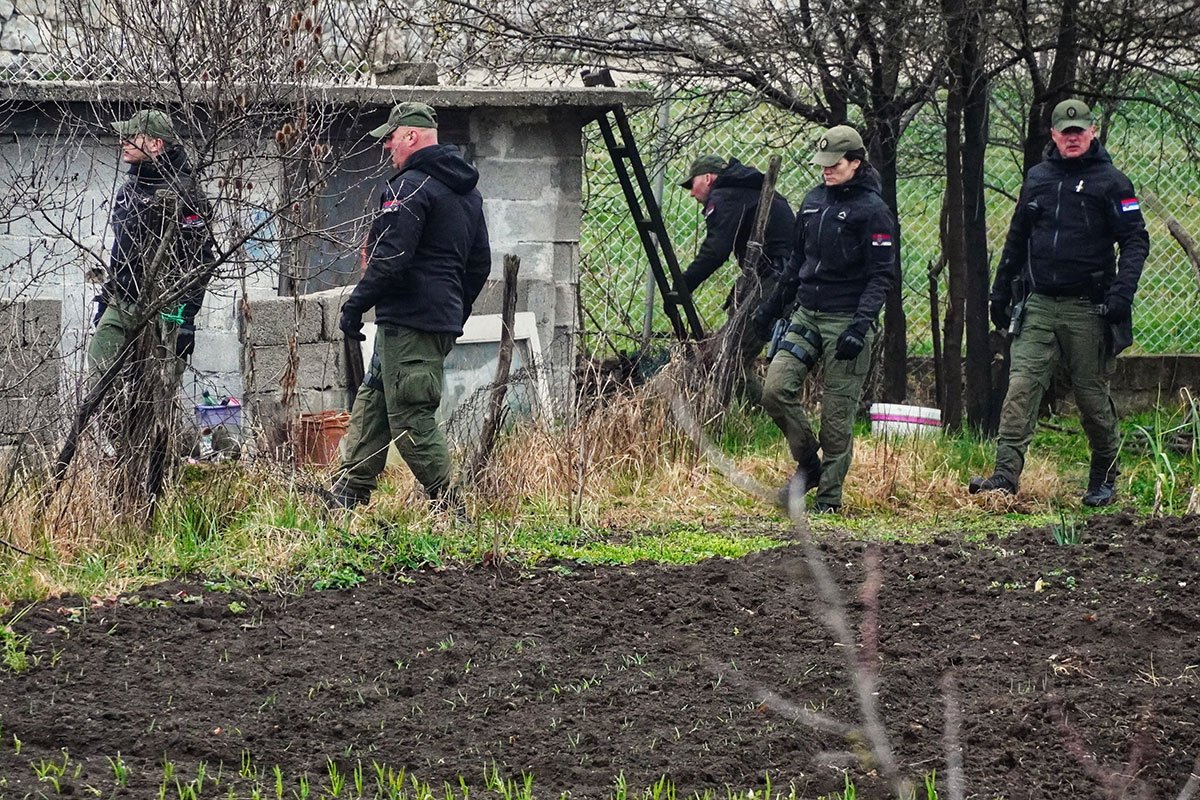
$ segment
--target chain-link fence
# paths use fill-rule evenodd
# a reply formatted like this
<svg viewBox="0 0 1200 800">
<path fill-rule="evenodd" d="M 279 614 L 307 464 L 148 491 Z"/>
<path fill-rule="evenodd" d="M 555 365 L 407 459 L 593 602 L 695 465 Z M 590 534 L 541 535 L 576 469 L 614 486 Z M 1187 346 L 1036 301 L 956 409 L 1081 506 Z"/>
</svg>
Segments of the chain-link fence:
<svg viewBox="0 0 1200 800">
<path fill-rule="evenodd" d="M 1200 161 L 1192 157 L 1187 138 L 1175 132 L 1164 112 L 1138 105 L 1109 121 L 1107 144 L 1117 166 L 1131 178 L 1143 202 L 1152 244 L 1139 289 L 1135 310 L 1135 353 L 1200 352 L 1200 294 L 1197 270 L 1166 228 L 1169 219 L 1200 237 Z M 663 214 L 682 268 L 686 266 L 704 236 L 701 208 L 679 184 L 692 157 L 710 151 L 765 170 L 771 154 L 784 157 L 777 189 L 795 206 L 820 177 L 808 158 L 819 129 L 781 111 L 765 106 L 709 126 L 692 145 L 671 149 L 671 130 L 663 128 L 663 115 L 649 110 L 632 117 L 642 156 L 651 169 L 666 163 Z M 590 352 L 634 351 L 641 346 L 646 307 L 646 260 L 603 144 L 593 126 L 588 132 L 585 165 L 581 290 Z M 929 268 L 940 259 L 939 222 L 945 185 L 944 132 L 939 109 L 930 105 L 908 127 L 900 143 L 898 201 L 902 243 L 903 294 L 910 355 L 932 354 Z M 1002 246 L 1021 181 L 1021 114 L 994 106 L 986 168 L 988 231 L 993 266 Z M 707 330 L 723 322 L 721 305 L 738 269 L 731 260 L 699 289 L 695 299 Z M 652 328 L 657 337 L 668 336 L 670 328 L 655 295 Z M 938 292 L 943 316 L 947 294 L 943 272 Z M 677 118 L 687 113 L 686 103 L 675 102 L 670 115 Z"/>
</svg>

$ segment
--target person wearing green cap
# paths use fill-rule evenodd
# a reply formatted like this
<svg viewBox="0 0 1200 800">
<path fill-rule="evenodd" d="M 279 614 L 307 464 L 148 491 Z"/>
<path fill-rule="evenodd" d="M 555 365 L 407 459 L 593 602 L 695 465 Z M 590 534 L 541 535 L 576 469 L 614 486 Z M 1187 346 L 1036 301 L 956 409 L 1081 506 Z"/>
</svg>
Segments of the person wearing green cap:
<svg viewBox="0 0 1200 800">
<path fill-rule="evenodd" d="M 154 305 L 173 330 L 179 375 L 195 345 L 195 318 L 202 303 L 215 245 L 211 232 L 208 201 L 199 188 L 168 113 L 156 110 L 144 110 L 111 125 L 120 138 L 122 162 L 128 166 L 128 178 L 116 193 L 110 219 L 114 237 L 107 270 L 108 278 L 96 299 L 95 330 L 88 349 L 92 385 L 104 375 L 136 332 L 132 325 L 136 315 Z M 156 201 L 157 192 L 167 191 L 178 198 L 174 219 L 163 218 L 164 205 Z M 153 263 L 169 225 L 175 227 L 166 265 Z M 182 279 L 188 285 L 182 295 L 167 306 L 162 295 Z"/>
<path fill-rule="evenodd" d="M 686 178 L 680 183 L 703 208 L 706 233 L 697 253 L 682 275 L 683 286 L 689 293 L 694 291 L 733 255 L 741 266 L 745 262 L 747 245 L 757 214 L 764 176 L 761 172 L 734 159 L 727 161 L 716 155 L 700 155 L 692 162 Z M 732 314 L 738 301 L 737 292 L 753 292 L 756 288 L 760 296 L 746 299 L 757 305 L 763 293 L 769 293 L 785 267 L 791 252 L 794 215 L 785 198 L 775 192 L 770 206 L 763 244 L 763 258 L 757 269 L 758 287 L 736 283 L 725 300 L 725 309 Z M 770 329 L 751 326 L 743 332 L 740 347 L 742 358 L 742 388 L 751 400 L 757 402 L 761 395 L 761 385 L 754 372 L 753 363 L 769 339 Z"/>
<path fill-rule="evenodd" d="M 880 175 L 868 161 L 863 141 L 855 128 L 840 124 L 823 132 L 811 161 L 822 169 L 822 182 L 806 195 L 798 210 L 791 263 L 778 288 L 756 313 L 761 326 L 783 317 L 788 323 L 768 366 L 762 405 L 784 434 L 797 470 L 780 491 L 778 503 L 785 508 L 808 491 L 816 489 L 812 511 L 832 514 L 842 509 L 842 487 L 852 459 L 852 428 L 869 369 L 878 316 L 888 293 L 898 280 L 898 229 L 895 217 L 882 198 Z M 804 381 L 820 364 L 823 384 L 819 439 L 814 435 L 801 399 Z"/>
<path fill-rule="evenodd" d="M 382 140 L 397 173 L 386 183 L 366 244 L 367 263 L 362 277 L 342 307 L 339 326 L 348 339 L 362 341 L 362 314 L 374 308 L 377 328 L 372 359 L 362 387 L 357 392 L 340 464 L 333 478 L 331 504 L 348 508 L 368 502 L 392 441 L 436 507 L 464 516 L 463 501 L 451 481 L 452 466 L 446 439 L 434 420 L 442 396 L 444 363 L 491 271 L 491 253 L 481 194 L 476 187 L 480 174 L 453 145 L 438 143 L 437 113 L 425 103 L 405 102 L 393 107 L 386 123 L 369 132 Z"/>
<path fill-rule="evenodd" d="M 1115 500 L 1120 439 L 1117 416 L 1108 388 L 1116 354 L 1132 341 L 1131 313 L 1134 296 L 1149 249 L 1149 238 L 1132 182 L 1117 168 L 1097 138 L 1091 108 L 1079 99 L 1058 102 L 1051 114 L 1050 139 L 1043 162 L 1031 169 L 1021 190 L 990 294 L 990 316 L 996 327 L 1012 336 L 1009 385 L 1002 407 L 994 471 L 990 476 L 970 478 L 968 491 L 1016 494 L 1041 401 L 1058 363 L 1066 365 L 1091 451 L 1088 485 L 1081 502 L 1090 507 L 1109 505 Z"/>
</svg>

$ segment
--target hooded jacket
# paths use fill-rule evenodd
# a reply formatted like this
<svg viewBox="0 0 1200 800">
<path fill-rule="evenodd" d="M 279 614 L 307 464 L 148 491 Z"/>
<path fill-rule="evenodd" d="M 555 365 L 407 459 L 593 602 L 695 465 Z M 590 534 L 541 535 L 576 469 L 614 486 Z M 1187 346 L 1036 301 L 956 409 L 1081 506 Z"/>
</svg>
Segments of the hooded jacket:
<svg viewBox="0 0 1200 800">
<path fill-rule="evenodd" d="M 1085 154 L 1075 158 L 1064 158 L 1051 141 L 1043 161 L 1031 169 L 1021 190 L 992 287 L 993 299 L 1010 300 L 1013 279 L 1022 276 L 1031 292 L 1055 296 L 1082 296 L 1101 303 L 1111 292 L 1131 303 L 1149 250 L 1149 240 L 1139 202 L 1129 179 L 1113 165 L 1110 156 L 1096 140 Z M 1119 262 L 1114 253 L 1114 243 L 1119 249 Z"/>
<path fill-rule="evenodd" d="M 746 247 L 757 212 L 764 174 L 731 158 L 728 166 L 719 174 L 713 184 L 704 211 L 707 234 L 695 258 L 683 273 L 683 280 L 689 291 L 693 291 L 719 268 L 733 253 L 741 264 L 744 260 Z M 791 251 L 791 234 L 794 216 L 786 200 L 777 193 L 773 197 L 763 244 L 765 263 L 760 265 L 760 270 L 778 270 L 784 266 Z"/>
<path fill-rule="evenodd" d="M 403 169 L 387 182 L 380 199 L 379 211 L 367 238 L 367 269 L 343 308 L 358 316 L 374 307 L 376 323 L 409 327 L 428 332 L 461 334 L 472 307 L 491 270 L 491 252 L 481 196 L 476 187 L 479 172 L 450 144 L 435 144 L 413 152 Z"/>
<path fill-rule="evenodd" d="M 867 325 L 875 322 L 888 293 L 898 280 L 898 232 L 895 216 L 881 197 L 879 174 L 868 162 L 864 162 L 848 182 L 835 186 L 820 185 L 807 192 L 796 219 L 794 244 L 790 267 L 775 298 L 768 303 L 766 317 L 777 318 L 793 303 L 815 312 L 852 313 L 855 321 Z"/>
<path fill-rule="evenodd" d="M 159 158 L 130 165 L 128 180 L 118 189 L 110 219 L 114 235 L 108 267 L 109 277 L 103 291 L 104 298 L 134 303 L 153 299 L 156 294 L 168 289 L 181 278 L 198 278 L 197 282 L 181 299 L 185 323 L 191 325 L 201 305 L 208 276 L 203 269 L 213 261 L 214 242 L 211 233 L 207 200 L 199 190 L 183 148 L 171 143 Z M 176 225 L 171 256 L 159 265 L 156 274 L 151 274 L 154 256 L 170 223 Z M 154 201 L 158 190 L 172 191 L 179 199 L 177 219 L 163 219 L 164 206 Z"/>
</svg>

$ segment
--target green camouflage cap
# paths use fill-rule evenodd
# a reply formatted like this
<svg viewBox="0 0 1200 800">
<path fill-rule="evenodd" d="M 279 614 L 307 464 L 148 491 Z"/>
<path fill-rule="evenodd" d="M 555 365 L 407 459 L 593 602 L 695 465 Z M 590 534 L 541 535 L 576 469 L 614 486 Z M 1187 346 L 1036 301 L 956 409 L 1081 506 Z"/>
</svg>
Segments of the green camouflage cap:
<svg viewBox="0 0 1200 800">
<path fill-rule="evenodd" d="M 716 154 L 707 154 L 697 157 L 691 164 L 686 179 L 680 182 L 679 186 L 691 190 L 694 178 L 706 174 L 720 174 L 727 166 L 726 161 Z"/>
<path fill-rule="evenodd" d="M 176 142 L 177 138 L 171 119 L 166 112 L 155 110 L 144 110 L 136 112 L 129 120 L 112 122 L 112 127 L 124 140 L 140 133 L 169 142 Z"/>
<path fill-rule="evenodd" d="M 1054 130 L 1061 132 L 1071 128 L 1087 129 L 1093 125 L 1094 121 L 1091 110 L 1088 105 L 1078 99 L 1068 99 L 1057 104 L 1052 111 L 1051 124 Z"/>
<path fill-rule="evenodd" d="M 426 104 L 418 102 L 405 102 L 397 105 L 392 109 L 386 123 L 370 131 L 370 135 L 380 139 L 388 136 L 396 129 L 401 126 L 418 128 L 437 128 L 437 113 L 433 108 Z"/>
<path fill-rule="evenodd" d="M 852 127 L 845 125 L 839 125 L 827 129 L 818 140 L 816 151 L 811 159 L 811 163 L 824 167 L 830 167 L 836 164 L 850 151 L 864 149 L 864 143 L 859 133 Z"/>
</svg>

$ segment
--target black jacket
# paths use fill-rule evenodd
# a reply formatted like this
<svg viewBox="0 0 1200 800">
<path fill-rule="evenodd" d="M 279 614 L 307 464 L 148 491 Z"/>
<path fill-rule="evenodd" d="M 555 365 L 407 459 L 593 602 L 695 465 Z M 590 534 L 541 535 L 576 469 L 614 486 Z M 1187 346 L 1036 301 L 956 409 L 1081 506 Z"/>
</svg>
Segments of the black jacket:
<svg viewBox="0 0 1200 800">
<path fill-rule="evenodd" d="M 683 280 L 689 291 L 693 291 L 719 268 L 733 252 L 740 263 L 744 260 L 746 247 L 756 215 L 764 177 L 758 170 L 731 159 L 729 165 L 717 176 L 705 207 L 706 235 L 695 258 L 683 273 Z M 763 242 L 765 263 L 760 264 L 760 274 L 766 277 L 764 270 L 778 269 L 784 265 L 791 251 L 791 233 L 794 222 L 794 216 L 786 200 L 776 192 L 772 203 Z"/>
<path fill-rule="evenodd" d="M 775 297 L 768 301 L 765 317 L 779 317 L 794 303 L 812 311 L 853 313 L 855 320 L 869 324 L 875 321 L 888 293 L 898 280 L 898 230 L 895 216 L 881 197 L 879 174 L 864 161 L 852 179 L 839 186 L 818 185 L 805 196 L 796 219 L 794 246 L 790 266 Z"/>
<path fill-rule="evenodd" d="M 1110 157 L 1097 140 L 1085 155 L 1071 159 L 1063 158 L 1053 143 L 1048 146 L 1044 161 L 1030 170 L 1021 190 L 992 288 L 994 299 L 1010 300 L 1012 281 L 1021 276 L 1033 292 L 1058 296 L 1084 296 L 1100 303 L 1109 292 L 1132 301 L 1149 249 L 1149 240 L 1140 206 L 1130 180 L 1113 165 Z M 1119 246 L 1119 263 L 1114 254 L 1113 245 Z"/>
<path fill-rule="evenodd" d="M 478 173 L 451 144 L 436 144 L 414 152 L 402 171 L 390 180 L 382 193 L 379 213 L 372 226 L 367 240 L 367 269 L 345 305 L 346 312 L 359 315 L 374 307 L 377 323 L 403 326 L 429 332 L 461 334 L 474 302 L 483 287 L 491 270 L 491 254 L 481 195 L 476 188 Z"/>
<path fill-rule="evenodd" d="M 200 307 L 209 275 L 207 270 L 213 261 L 214 240 L 211 234 L 208 202 L 197 185 L 183 148 L 172 143 L 159 158 L 130 165 L 129 178 L 117 191 L 110 219 L 114 234 L 108 269 L 109 277 L 102 292 L 105 298 L 137 303 L 155 301 L 162 292 L 170 290 L 182 278 L 194 283 L 179 301 L 184 307 L 184 322 L 191 324 Z M 177 225 L 171 255 L 160 264 L 156 274 L 150 274 L 154 258 L 168 225 Z M 162 204 L 154 202 L 157 190 L 171 191 L 179 197 L 178 218 L 173 220 L 164 219 Z"/>
</svg>

